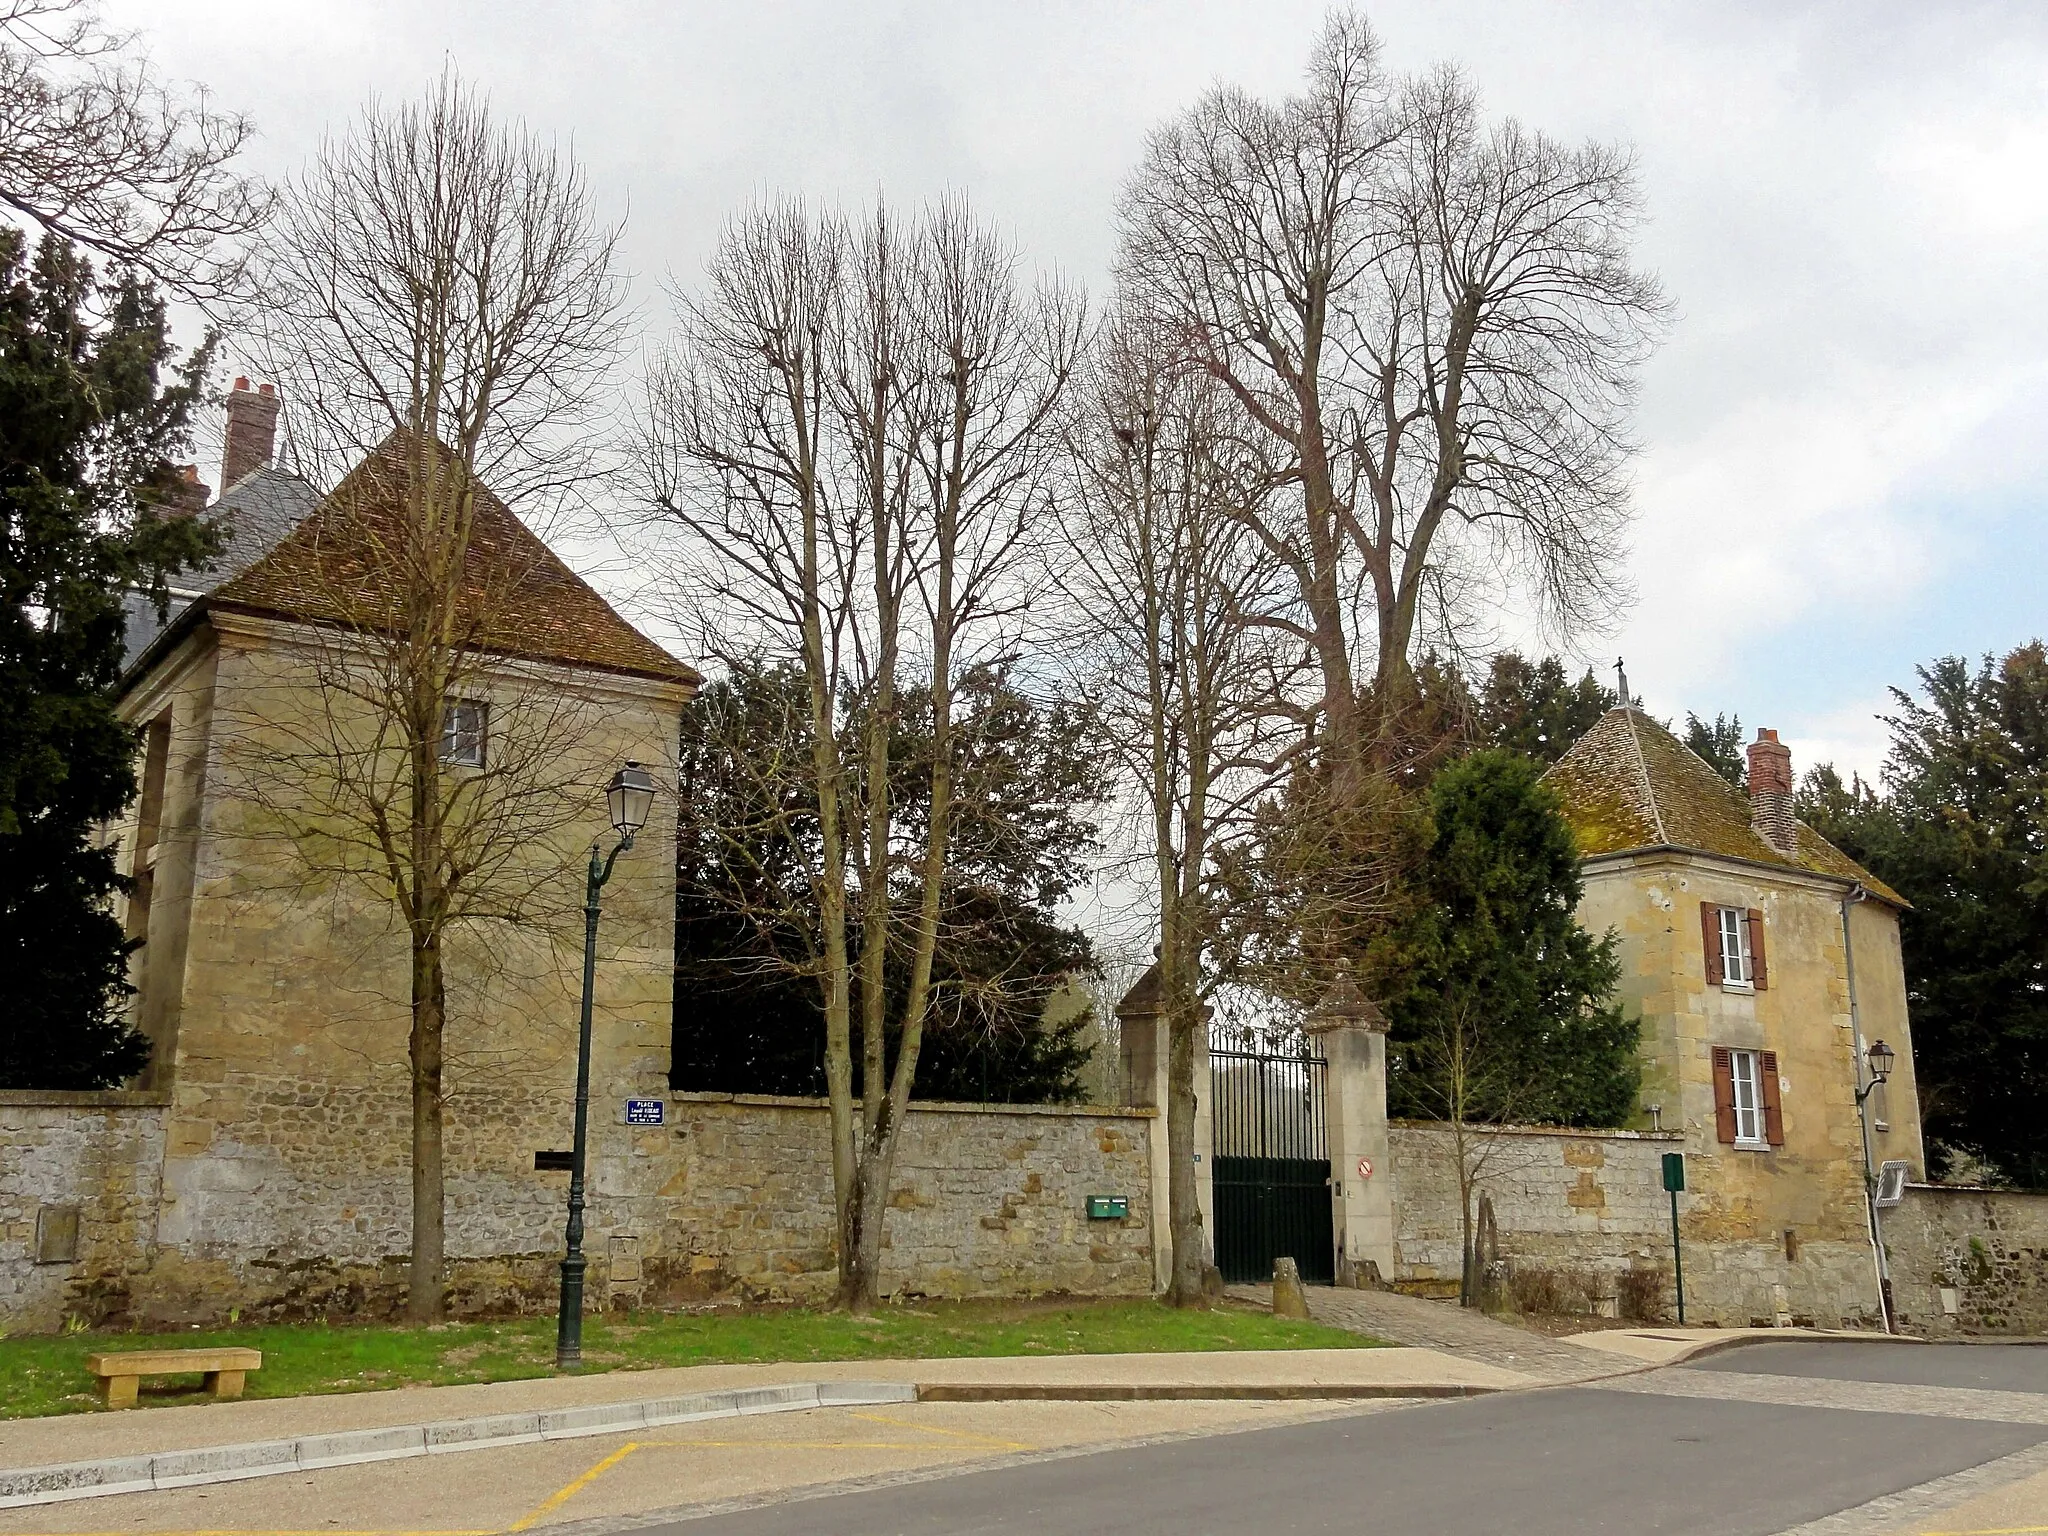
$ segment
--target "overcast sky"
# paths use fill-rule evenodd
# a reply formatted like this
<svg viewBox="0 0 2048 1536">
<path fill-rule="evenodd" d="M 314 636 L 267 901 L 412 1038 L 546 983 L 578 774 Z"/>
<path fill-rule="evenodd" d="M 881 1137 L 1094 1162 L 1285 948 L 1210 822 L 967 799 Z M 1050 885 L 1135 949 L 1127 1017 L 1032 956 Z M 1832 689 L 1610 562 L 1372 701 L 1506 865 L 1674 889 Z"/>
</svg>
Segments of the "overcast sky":
<svg viewBox="0 0 2048 1536">
<path fill-rule="evenodd" d="M 2048 8 L 2030 4 L 1651 5 L 1573 0 L 1403 0 L 1366 7 L 1395 69 L 1459 62 L 1491 108 L 1564 138 L 1595 136 L 1636 145 L 1650 217 L 1641 252 L 1679 304 L 1679 323 L 1644 379 L 1634 573 L 1641 597 L 1614 638 L 1590 640 L 1588 661 L 1625 655 L 1636 691 L 1661 715 L 1728 711 L 1786 734 L 1802 768 L 1822 756 L 1869 770 L 1882 757 L 1885 690 L 1934 654 L 2002 650 L 2041 633 L 2048 540 L 2048 355 L 2042 279 L 2048 244 Z M 729 209 L 764 190 L 906 202 L 964 187 L 1039 260 L 1103 288 L 1114 195 L 1150 127 L 1220 78 L 1272 95 L 1292 90 L 1324 7 L 1316 3 L 1031 4 L 517 3 L 513 0 L 106 0 L 108 20 L 141 30 L 158 65 L 257 119 L 256 169 L 284 174 L 371 94 L 414 95 L 451 59 L 505 110 L 575 142 L 610 210 L 628 216 L 628 254 L 649 333 L 666 331 L 665 274 L 691 281 Z"/>
</svg>

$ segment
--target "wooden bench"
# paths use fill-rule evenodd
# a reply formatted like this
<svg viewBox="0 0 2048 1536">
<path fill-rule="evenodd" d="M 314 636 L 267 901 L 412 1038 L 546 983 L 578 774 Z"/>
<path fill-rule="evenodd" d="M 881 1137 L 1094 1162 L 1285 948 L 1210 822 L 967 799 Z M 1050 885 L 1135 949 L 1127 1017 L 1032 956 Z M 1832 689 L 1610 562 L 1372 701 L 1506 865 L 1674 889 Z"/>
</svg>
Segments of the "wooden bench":
<svg viewBox="0 0 2048 1536">
<path fill-rule="evenodd" d="M 172 1349 L 92 1354 L 86 1359 L 89 1372 L 99 1379 L 100 1394 L 109 1408 L 131 1407 L 137 1404 L 140 1378 L 144 1376 L 203 1372 L 206 1389 L 218 1400 L 241 1397 L 247 1373 L 262 1368 L 262 1352 L 244 1346 L 212 1349 Z"/>
</svg>

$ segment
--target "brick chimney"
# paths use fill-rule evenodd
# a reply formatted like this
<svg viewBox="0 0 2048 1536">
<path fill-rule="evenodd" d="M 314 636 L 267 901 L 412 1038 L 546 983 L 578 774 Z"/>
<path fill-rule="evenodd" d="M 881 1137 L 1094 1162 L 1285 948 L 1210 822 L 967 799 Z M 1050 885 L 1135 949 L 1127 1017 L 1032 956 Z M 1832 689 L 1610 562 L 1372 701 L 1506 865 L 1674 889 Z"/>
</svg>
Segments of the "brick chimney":
<svg viewBox="0 0 2048 1536">
<path fill-rule="evenodd" d="M 211 497 L 211 488 L 200 480 L 197 464 L 175 466 L 179 478 L 176 484 L 165 496 L 162 503 L 162 513 L 167 516 L 192 516 L 204 511 Z"/>
<path fill-rule="evenodd" d="M 247 377 L 238 377 L 228 398 L 226 435 L 222 468 L 223 491 L 233 486 L 253 471 L 268 466 L 272 461 L 280 402 L 271 383 L 252 389 Z"/>
<path fill-rule="evenodd" d="M 1789 856 L 1797 852 L 1797 832 L 1793 809 L 1793 780 L 1790 749 L 1779 741 L 1776 730 L 1759 728 L 1757 740 L 1748 747 L 1749 791 L 1753 829 L 1772 847 Z"/>
</svg>

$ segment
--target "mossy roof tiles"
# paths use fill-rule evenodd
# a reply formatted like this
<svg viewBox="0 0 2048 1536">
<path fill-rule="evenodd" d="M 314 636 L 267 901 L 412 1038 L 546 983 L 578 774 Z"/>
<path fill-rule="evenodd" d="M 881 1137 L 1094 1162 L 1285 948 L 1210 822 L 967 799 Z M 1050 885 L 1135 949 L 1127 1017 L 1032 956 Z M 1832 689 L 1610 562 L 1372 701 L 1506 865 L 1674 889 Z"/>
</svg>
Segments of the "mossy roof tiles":
<svg viewBox="0 0 2048 1536">
<path fill-rule="evenodd" d="M 1749 798 L 1663 727 L 1633 707 L 1613 708 L 1545 774 L 1545 782 L 1558 793 L 1585 857 L 1659 847 L 1672 847 L 1859 882 L 1882 899 L 1904 906 L 1902 898 L 1803 823 L 1798 825 L 1798 855 L 1787 855 L 1760 836 L 1752 826 Z"/>
</svg>

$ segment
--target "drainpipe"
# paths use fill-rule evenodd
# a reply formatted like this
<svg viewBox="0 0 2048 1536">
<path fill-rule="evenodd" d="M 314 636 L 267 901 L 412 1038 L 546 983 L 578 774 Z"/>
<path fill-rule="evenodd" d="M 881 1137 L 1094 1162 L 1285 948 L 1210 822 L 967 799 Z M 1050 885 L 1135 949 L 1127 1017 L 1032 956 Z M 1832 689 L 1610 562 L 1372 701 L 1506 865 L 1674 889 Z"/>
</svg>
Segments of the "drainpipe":
<svg viewBox="0 0 2048 1536">
<path fill-rule="evenodd" d="M 1865 1062 L 1854 970 L 1850 916 L 1852 907 L 1868 899 L 1868 891 L 1857 882 L 1841 901 L 1841 916 L 1847 987 L 1852 1026 L 1852 1070 L 1861 1134 L 1867 1222 L 1882 1321 L 1888 1334 L 1896 1333 L 1891 1307 L 1890 1290 L 1880 1227 L 1880 1220 L 1875 1200 L 1876 1186 L 1867 1101 L 1876 1084 L 1864 1082 Z"/>
</svg>

